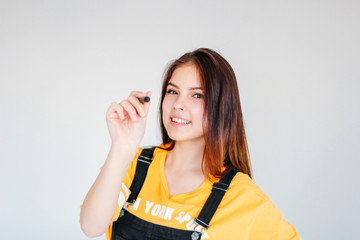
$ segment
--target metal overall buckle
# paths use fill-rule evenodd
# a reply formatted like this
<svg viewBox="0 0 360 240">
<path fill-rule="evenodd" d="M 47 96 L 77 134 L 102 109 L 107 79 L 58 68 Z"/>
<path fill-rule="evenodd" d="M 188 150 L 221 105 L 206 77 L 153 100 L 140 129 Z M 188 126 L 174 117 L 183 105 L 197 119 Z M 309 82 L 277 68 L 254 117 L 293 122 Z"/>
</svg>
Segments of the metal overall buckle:
<svg viewBox="0 0 360 240">
<path fill-rule="evenodd" d="M 119 215 L 120 219 L 124 214 L 125 211 L 127 211 L 127 207 L 130 205 L 132 205 L 135 201 L 134 199 L 133 203 L 125 202 L 123 207 L 122 208 L 120 212 L 120 217 Z"/>
<path fill-rule="evenodd" d="M 197 223 L 196 220 L 200 220 L 197 218 L 195 218 L 194 222 L 195 226 L 194 231 L 191 235 L 192 240 L 197 240 L 201 238 L 199 238 L 205 230 L 205 228 Z"/>
<path fill-rule="evenodd" d="M 123 217 L 124 215 L 124 213 L 125 209 L 123 207 L 120 212 L 120 214 L 119 218 Z"/>
</svg>

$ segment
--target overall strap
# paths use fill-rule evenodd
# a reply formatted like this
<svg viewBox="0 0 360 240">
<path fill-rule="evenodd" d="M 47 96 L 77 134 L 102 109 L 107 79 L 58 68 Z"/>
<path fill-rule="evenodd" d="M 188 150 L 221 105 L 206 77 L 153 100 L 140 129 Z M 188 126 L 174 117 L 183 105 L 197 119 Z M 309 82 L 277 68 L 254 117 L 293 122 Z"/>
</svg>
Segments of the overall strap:
<svg viewBox="0 0 360 240">
<path fill-rule="evenodd" d="M 209 224 L 219 205 L 226 191 L 227 191 L 232 180 L 238 171 L 239 170 L 233 169 L 229 172 L 229 173 L 222 178 L 221 178 L 219 182 L 214 183 L 213 186 L 212 191 L 207 200 L 200 213 L 198 217 L 194 219 L 195 222 L 205 228 L 209 228 Z"/>
<path fill-rule="evenodd" d="M 155 149 L 155 147 L 150 147 L 152 148 L 144 148 L 138 158 L 137 163 L 135 175 L 131 185 L 130 188 L 131 193 L 127 201 L 128 203 L 132 203 L 136 200 L 139 193 L 142 187 L 147 174 L 148 169 L 152 161 L 153 153 Z"/>
</svg>

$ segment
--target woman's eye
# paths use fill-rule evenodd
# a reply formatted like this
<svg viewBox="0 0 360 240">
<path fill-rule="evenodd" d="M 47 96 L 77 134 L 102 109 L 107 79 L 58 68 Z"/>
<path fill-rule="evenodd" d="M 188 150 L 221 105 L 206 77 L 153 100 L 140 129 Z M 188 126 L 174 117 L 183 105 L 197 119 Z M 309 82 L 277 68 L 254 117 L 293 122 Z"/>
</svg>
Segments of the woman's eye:
<svg viewBox="0 0 360 240">
<path fill-rule="evenodd" d="M 176 92 L 174 90 L 170 89 L 166 91 L 168 92 L 166 93 L 171 94 L 176 94 Z"/>
<path fill-rule="evenodd" d="M 203 98 L 203 95 L 198 93 L 193 95 L 195 96 L 193 97 L 198 98 Z"/>
</svg>

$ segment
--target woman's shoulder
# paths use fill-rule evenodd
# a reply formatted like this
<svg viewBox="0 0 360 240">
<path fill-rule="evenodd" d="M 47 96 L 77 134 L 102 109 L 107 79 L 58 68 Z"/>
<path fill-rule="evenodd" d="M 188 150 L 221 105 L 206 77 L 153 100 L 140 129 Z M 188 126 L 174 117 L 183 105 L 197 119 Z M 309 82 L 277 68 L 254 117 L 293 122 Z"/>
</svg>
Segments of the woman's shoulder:
<svg viewBox="0 0 360 240">
<path fill-rule="evenodd" d="M 167 149 L 169 146 L 169 144 L 165 144 L 161 143 L 162 144 L 156 145 L 151 146 L 155 148 L 154 152 L 153 156 L 154 154 L 154 157 L 158 155 L 165 154 L 169 151 Z"/>
<path fill-rule="evenodd" d="M 254 200 L 262 201 L 266 201 L 270 200 L 269 196 L 255 183 L 253 179 L 252 179 L 246 174 L 242 172 L 238 172 L 233 179 L 229 187 L 229 195 L 234 195 L 232 196 L 237 197 L 242 196 L 242 197 L 251 201 L 256 201 Z"/>
<path fill-rule="evenodd" d="M 160 153 L 166 153 L 167 151 L 166 149 L 167 145 L 165 144 L 161 144 L 157 145 L 153 145 L 139 146 L 137 152 L 136 157 L 141 154 L 144 149 L 149 149 L 154 148 L 153 156 L 154 154 L 154 156 Z"/>
</svg>

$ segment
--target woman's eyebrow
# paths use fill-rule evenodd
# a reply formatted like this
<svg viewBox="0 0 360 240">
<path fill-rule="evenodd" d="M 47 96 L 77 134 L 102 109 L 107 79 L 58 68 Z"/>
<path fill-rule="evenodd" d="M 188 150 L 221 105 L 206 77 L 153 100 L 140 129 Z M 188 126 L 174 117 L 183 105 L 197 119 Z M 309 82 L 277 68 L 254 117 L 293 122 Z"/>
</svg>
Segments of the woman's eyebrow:
<svg viewBox="0 0 360 240">
<path fill-rule="evenodd" d="M 189 88 L 189 90 L 203 90 L 203 88 L 201 87 L 191 87 L 193 88 Z M 176 85 L 170 82 L 169 81 L 168 86 L 170 85 L 178 89 L 180 88 Z"/>
</svg>

